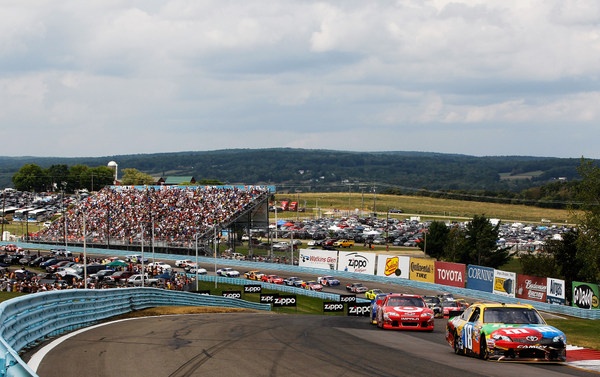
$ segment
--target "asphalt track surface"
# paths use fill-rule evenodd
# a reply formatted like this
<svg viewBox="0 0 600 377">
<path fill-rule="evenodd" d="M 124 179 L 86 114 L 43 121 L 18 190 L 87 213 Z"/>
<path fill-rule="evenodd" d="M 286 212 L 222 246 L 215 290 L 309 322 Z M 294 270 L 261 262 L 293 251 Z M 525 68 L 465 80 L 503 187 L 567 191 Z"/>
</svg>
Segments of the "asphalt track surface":
<svg viewBox="0 0 600 377">
<path fill-rule="evenodd" d="M 444 339 L 445 319 L 436 320 L 435 332 L 405 332 L 381 330 L 369 323 L 367 318 L 317 315 L 287 315 L 271 313 L 211 313 L 173 316 L 148 317 L 110 323 L 82 331 L 53 347 L 43 358 L 37 370 L 38 375 L 45 377 L 70 377 L 93 376 L 111 377 L 262 376 L 309 376 L 313 377 L 352 376 L 532 376 L 595 376 L 599 375 L 563 365 L 546 364 L 498 363 L 455 355 Z"/>
</svg>

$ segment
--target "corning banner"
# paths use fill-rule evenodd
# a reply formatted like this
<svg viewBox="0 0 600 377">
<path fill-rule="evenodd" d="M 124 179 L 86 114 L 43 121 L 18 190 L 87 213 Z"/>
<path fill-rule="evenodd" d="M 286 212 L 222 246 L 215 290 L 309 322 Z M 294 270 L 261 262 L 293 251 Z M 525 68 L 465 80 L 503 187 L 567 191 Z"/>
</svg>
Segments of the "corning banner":
<svg viewBox="0 0 600 377">
<path fill-rule="evenodd" d="M 597 284 L 580 282 L 572 281 L 573 292 L 573 296 L 572 305 L 580 308 L 589 309 L 599 309 L 599 287 Z"/>
<path fill-rule="evenodd" d="M 542 302 L 546 302 L 547 286 L 547 277 L 539 277 L 519 274 L 517 277 L 517 284 L 516 297 L 524 299 Z"/>
<path fill-rule="evenodd" d="M 299 252 L 299 266 L 304 267 L 320 268 L 322 269 L 335 270 L 337 266 L 337 259 L 338 261 L 337 251 L 322 250 L 308 249 L 300 249 Z"/>
<path fill-rule="evenodd" d="M 409 275 L 410 257 L 406 256 L 389 255 L 383 254 L 377 254 L 377 270 L 376 272 L 377 276 L 384 276 L 396 278 L 401 278 L 408 279 Z"/>
<path fill-rule="evenodd" d="M 496 294 L 512 297 L 515 297 L 516 273 L 512 272 L 505 271 L 499 270 L 494 270 L 494 278 L 493 293 Z"/>
<path fill-rule="evenodd" d="M 417 258 L 411 257 L 410 262 L 410 280 L 426 282 L 434 283 L 435 279 L 435 259 Z"/>
<path fill-rule="evenodd" d="M 492 268 L 475 265 L 467 265 L 467 288 L 491 293 L 493 291 L 494 277 L 494 269 Z"/>
<path fill-rule="evenodd" d="M 466 283 L 466 265 L 458 263 L 435 261 L 435 283 L 443 285 L 459 287 L 460 288 L 464 288 Z"/>
<path fill-rule="evenodd" d="M 364 252 L 366 253 L 356 252 L 345 252 L 339 251 L 338 270 L 359 273 L 374 275 L 375 273 L 375 267 L 376 255 L 372 253 Z"/>
<path fill-rule="evenodd" d="M 546 297 L 548 303 L 553 304 L 558 304 L 563 305 L 566 303 L 566 299 L 565 295 L 566 291 L 565 289 L 566 285 L 564 280 L 553 278 L 547 278 L 547 293 Z"/>
</svg>

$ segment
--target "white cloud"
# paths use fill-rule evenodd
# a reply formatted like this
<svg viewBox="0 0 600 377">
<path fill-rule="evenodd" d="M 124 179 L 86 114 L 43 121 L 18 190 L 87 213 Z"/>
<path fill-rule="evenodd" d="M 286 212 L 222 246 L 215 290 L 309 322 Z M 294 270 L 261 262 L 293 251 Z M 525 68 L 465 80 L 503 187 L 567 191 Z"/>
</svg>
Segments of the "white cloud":
<svg viewBox="0 0 600 377">
<path fill-rule="evenodd" d="M 600 137 L 598 99 L 600 44 L 600 3 L 594 0 L 485 0 L 313 1 L 269 0 L 258 2 L 176 0 L 103 0 L 80 2 L 55 0 L 38 2 L 6 1 L 0 3 L 0 101 L 0 138 L 12 138 L 15 129 L 28 129 L 33 136 L 27 154 L 77 156 L 232 148 L 295 147 L 360 150 L 419 150 L 480 155 L 539 155 L 600 158 L 593 141 Z M 514 134 L 523 132 L 524 124 L 536 142 L 514 142 Z M 8 145 L 3 155 L 24 155 L 20 145 Z M 343 138 L 344 145 L 331 142 Z"/>
</svg>

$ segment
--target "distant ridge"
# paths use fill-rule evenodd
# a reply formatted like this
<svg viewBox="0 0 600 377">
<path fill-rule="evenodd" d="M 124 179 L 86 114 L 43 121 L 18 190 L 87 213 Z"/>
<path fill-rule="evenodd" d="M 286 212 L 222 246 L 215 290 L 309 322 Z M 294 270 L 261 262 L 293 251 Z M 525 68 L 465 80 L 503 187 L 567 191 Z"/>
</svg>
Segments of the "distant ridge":
<svg viewBox="0 0 600 377">
<path fill-rule="evenodd" d="M 259 149 L 229 149 L 209 151 L 193 151 L 104 156 L 100 157 L 0 157 L 0 186 L 7 187 L 12 185 L 11 178 L 23 165 L 31 163 L 44 168 L 54 165 L 86 165 L 91 167 L 104 166 L 110 161 L 117 161 L 120 171 L 125 168 L 134 168 L 154 176 L 182 175 L 193 176 L 198 180 L 213 179 L 232 184 L 273 184 L 290 189 L 304 191 L 347 191 L 349 186 L 355 186 L 354 191 L 369 190 L 376 185 L 378 191 L 391 188 L 403 190 L 413 190 L 518 191 L 562 179 L 568 181 L 579 178 L 576 170 L 581 162 L 581 158 L 565 158 L 522 156 L 492 156 L 480 157 L 458 154 L 409 151 L 385 151 L 363 152 L 311 149 L 279 148 Z"/>
</svg>

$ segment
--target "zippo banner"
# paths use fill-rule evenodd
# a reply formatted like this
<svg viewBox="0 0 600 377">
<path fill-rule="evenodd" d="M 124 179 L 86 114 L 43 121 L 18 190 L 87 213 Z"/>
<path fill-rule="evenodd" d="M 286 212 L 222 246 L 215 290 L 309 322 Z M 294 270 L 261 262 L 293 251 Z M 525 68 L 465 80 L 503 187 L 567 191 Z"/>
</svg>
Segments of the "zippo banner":
<svg viewBox="0 0 600 377">
<path fill-rule="evenodd" d="M 409 275 L 410 257 L 406 256 L 398 256 L 394 255 L 378 254 L 377 257 L 377 264 L 376 275 L 379 276 L 408 279 Z"/>
<path fill-rule="evenodd" d="M 320 268 L 322 269 L 335 270 L 337 266 L 338 255 L 337 251 L 320 250 L 308 249 L 301 249 L 299 252 L 299 266 L 304 267 Z"/>
<path fill-rule="evenodd" d="M 493 289 L 494 281 L 494 269 L 492 268 L 475 265 L 467 265 L 467 288 L 481 291 L 486 292 L 492 293 Z"/>
<path fill-rule="evenodd" d="M 466 283 L 466 265 L 458 263 L 435 261 L 435 283 L 438 284 L 457 287 L 464 288 Z"/>
<path fill-rule="evenodd" d="M 344 252 L 340 251 L 339 253 L 338 270 L 359 273 L 374 275 L 375 273 L 375 265 L 376 255 L 371 253 L 348 252 Z"/>
</svg>

